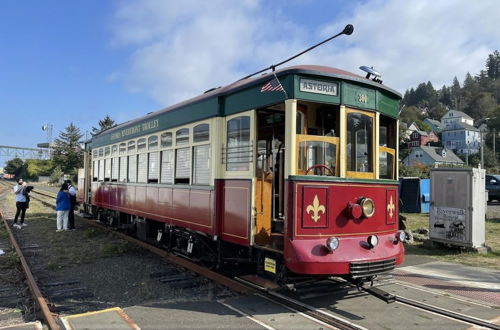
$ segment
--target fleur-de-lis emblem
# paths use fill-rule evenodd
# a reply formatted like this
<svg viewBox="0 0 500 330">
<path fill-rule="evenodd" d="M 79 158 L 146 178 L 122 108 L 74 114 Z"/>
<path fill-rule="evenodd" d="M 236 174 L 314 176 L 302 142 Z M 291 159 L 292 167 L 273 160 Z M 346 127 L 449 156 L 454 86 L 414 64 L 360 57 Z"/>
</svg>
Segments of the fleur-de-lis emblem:
<svg viewBox="0 0 500 330">
<path fill-rule="evenodd" d="M 389 203 L 387 206 L 387 210 L 389 213 L 390 218 L 394 217 L 393 216 L 393 215 L 395 208 L 395 204 L 393 203 L 393 199 L 391 195 Z"/>
<path fill-rule="evenodd" d="M 308 205 L 306 209 L 307 214 L 311 213 L 309 212 L 313 212 L 313 214 L 311 216 L 314 222 L 317 222 L 320 218 L 319 212 L 322 212 L 324 215 L 325 211 L 326 211 L 324 206 L 320 204 L 317 194 L 316 194 L 313 201 L 312 205 Z"/>
</svg>

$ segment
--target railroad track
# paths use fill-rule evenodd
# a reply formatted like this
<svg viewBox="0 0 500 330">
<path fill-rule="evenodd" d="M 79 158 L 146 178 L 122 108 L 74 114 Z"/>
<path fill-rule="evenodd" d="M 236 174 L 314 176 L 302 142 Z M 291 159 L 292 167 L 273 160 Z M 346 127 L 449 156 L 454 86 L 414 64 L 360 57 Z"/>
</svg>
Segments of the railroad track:
<svg viewBox="0 0 500 330">
<path fill-rule="evenodd" d="M 9 239 L 18 257 L 25 275 L 26 277 L 26 282 L 29 288 L 32 295 L 34 301 L 40 310 L 43 318 L 47 325 L 51 330 L 59 330 L 60 328 L 57 322 L 57 316 L 51 312 L 49 306 L 45 297 L 43 296 L 26 259 L 6 220 L 0 211 L 0 217 L 9 235 Z"/>
<path fill-rule="evenodd" d="M 114 234 L 121 238 L 138 245 L 166 259 L 170 262 L 235 291 L 241 293 L 258 295 L 263 298 L 280 305 L 292 311 L 297 312 L 323 325 L 340 329 L 366 329 L 363 327 L 355 324 L 346 319 L 337 316 L 327 311 L 316 308 L 286 294 L 281 293 L 277 291 L 264 288 L 239 278 L 233 279 L 193 263 L 185 259 L 172 254 L 148 243 L 129 236 L 112 229 L 98 222 L 80 217 L 79 218 L 94 226 Z M 500 330 L 500 326 L 485 320 L 458 313 L 454 311 L 434 306 L 400 296 L 391 295 L 375 287 L 362 289 L 365 292 L 369 293 L 389 302 L 391 301 L 452 319 L 472 325 Z M 163 274 L 152 274 L 152 276 L 158 276 L 162 281 L 175 282 L 182 286 L 190 286 L 195 279 L 191 276 L 176 273 L 172 274 L 167 271 Z M 32 196 L 47 206 L 54 207 L 55 194 L 48 192 L 42 192 L 39 190 L 32 192 Z M 340 282 L 347 286 L 353 286 L 347 282 Z M 338 285 L 339 281 L 333 281 Z"/>
</svg>

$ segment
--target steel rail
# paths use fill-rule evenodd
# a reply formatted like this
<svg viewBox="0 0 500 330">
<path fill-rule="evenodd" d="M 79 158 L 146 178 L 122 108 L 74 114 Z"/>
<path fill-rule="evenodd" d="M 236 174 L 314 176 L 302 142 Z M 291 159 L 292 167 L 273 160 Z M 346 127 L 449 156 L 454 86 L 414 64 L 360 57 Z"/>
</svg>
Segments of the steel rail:
<svg viewBox="0 0 500 330">
<path fill-rule="evenodd" d="M 377 287 L 364 287 L 360 289 L 367 293 L 369 293 L 387 302 L 387 303 L 396 302 L 426 311 L 471 324 L 493 329 L 500 330 L 500 324 L 495 324 L 486 320 L 470 316 L 453 311 L 428 304 L 424 303 L 397 295 L 394 295 L 382 290 Z"/>
<path fill-rule="evenodd" d="M 48 305 L 46 300 L 42 294 L 35 280 L 27 262 L 23 254 L 21 249 L 16 240 L 5 218 L 4 219 L 0 212 L 0 217 L 3 221 L 5 227 L 9 235 L 9 239 L 17 254 L 20 260 L 23 269 L 26 275 L 28 285 L 37 305 L 38 305 L 42 313 L 44 319 L 51 330 L 58 330 L 61 328 L 57 323 L 55 315 L 51 312 Z"/>
<path fill-rule="evenodd" d="M 452 311 L 431 305 L 422 303 L 414 300 L 398 296 L 395 296 L 395 301 L 407 305 L 412 306 L 416 308 L 431 312 L 451 318 L 463 321 L 472 324 L 480 326 L 497 330 L 500 330 L 500 324 L 495 324 L 485 320 L 469 316 Z"/>
</svg>

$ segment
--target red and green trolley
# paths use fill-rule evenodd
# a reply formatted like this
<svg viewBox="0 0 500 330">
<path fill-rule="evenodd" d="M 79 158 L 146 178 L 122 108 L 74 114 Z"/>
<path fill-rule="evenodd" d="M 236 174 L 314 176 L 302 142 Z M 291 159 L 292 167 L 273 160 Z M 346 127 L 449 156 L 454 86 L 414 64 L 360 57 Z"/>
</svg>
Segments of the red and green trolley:
<svg viewBox="0 0 500 330">
<path fill-rule="evenodd" d="M 302 65 L 288 67 L 255 77 L 243 79 L 226 86 L 210 90 L 199 96 L 117 126 L 93 137 L 86 145 L 85 167 L 80 173 L 80 197 L 88 211 L 103 222 L 132 231 L 139 237 L 153 240 L 173 252 L 212 266 L 240 263 L 255 265 L 258 272 L 285 282 L 288 276 L 343 276 L 350 279 L 364 280 L 392 269 L 404 259 L 404 233 L 398 230 L 398 114 L 400 94 L 377 81 L 332 67 Z"/>
</svg>

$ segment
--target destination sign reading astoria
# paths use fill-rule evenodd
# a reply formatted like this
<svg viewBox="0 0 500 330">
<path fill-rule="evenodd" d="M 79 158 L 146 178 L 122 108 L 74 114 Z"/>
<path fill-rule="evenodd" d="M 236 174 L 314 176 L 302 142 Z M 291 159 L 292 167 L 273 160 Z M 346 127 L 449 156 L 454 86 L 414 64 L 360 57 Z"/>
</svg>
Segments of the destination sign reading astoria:
<svg viewBox="0 0 500 330">
<path fill-rule="evenodd" d="M 305 79 L 300 79 L 300 91 L 304 92 L 308 92 L 318 94 L 337 96 L 337 83 L 327 82 L 315 80 Z"/>
</svg>

